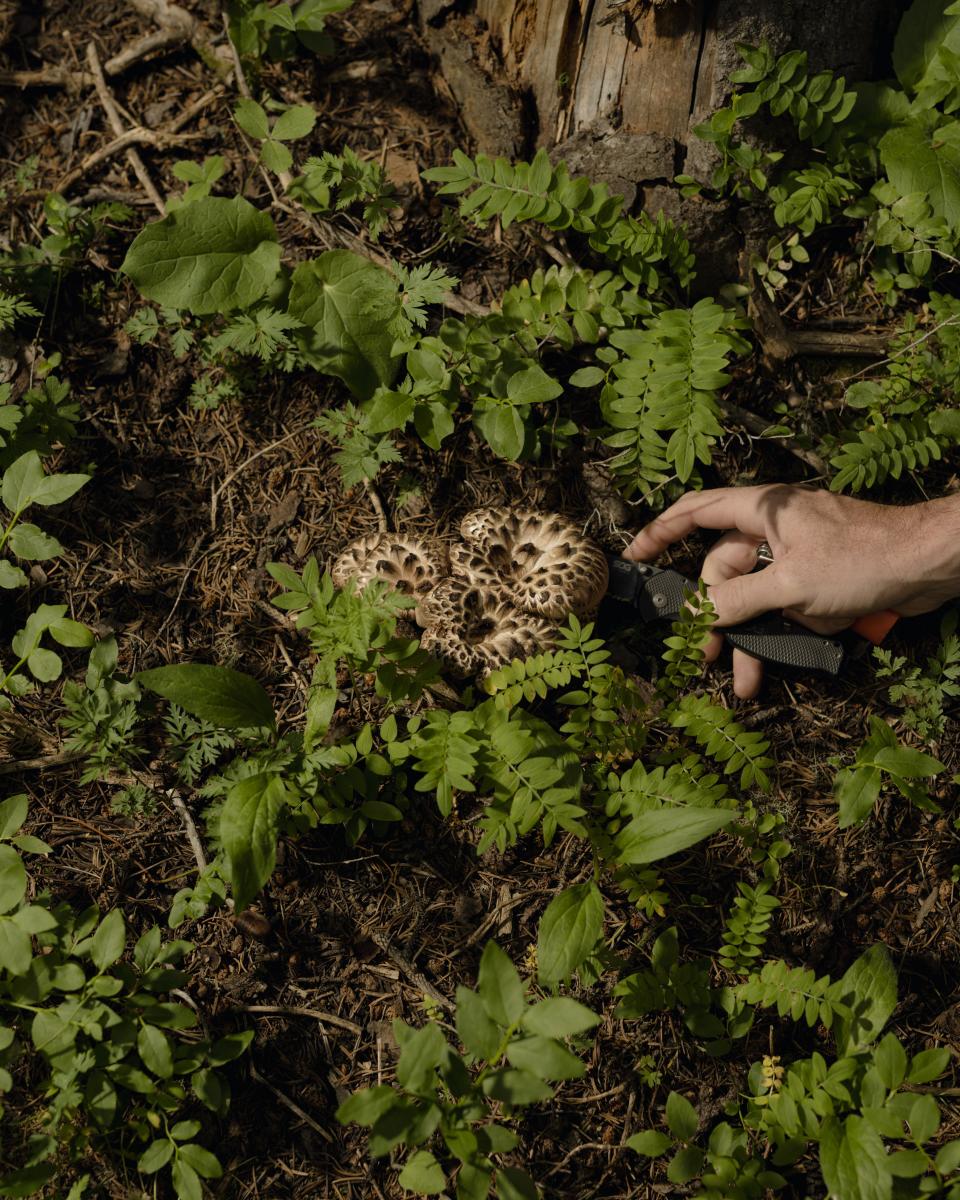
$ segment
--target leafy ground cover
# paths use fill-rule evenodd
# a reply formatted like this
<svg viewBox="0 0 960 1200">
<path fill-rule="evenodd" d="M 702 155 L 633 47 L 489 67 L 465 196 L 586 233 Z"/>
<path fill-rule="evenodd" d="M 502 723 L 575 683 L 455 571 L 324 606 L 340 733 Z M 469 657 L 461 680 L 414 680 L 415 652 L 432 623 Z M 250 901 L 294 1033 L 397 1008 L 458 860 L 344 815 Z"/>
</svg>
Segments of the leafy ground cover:
<svg viewBox="0 0 960 1200">
<path fill-rule="evenodd" d="M 230 5 L 230 41 L 212 4 L 158 56 L 116 65 L 145 30 L 133 9 L 106 1 L 11 17 L 4 31 L 10 71 L 4 176 L 2 481 L 3 693 L 0 830 L 0 1196 L 382 1196 L 617 1197 L 671 1194 L 877 1197 L 960 1194 L 953 1054 L 957 1038 L 956 825 L 960 660 L 955 611 L 899 625 L 881 653 L 852 664 L 838 680 L 772 676 L 759 702 L 734 702 L 726 670 L 700 670 L 710 611 L 637 635 L 570 619 L 556 648 L 474 685 L 444 679 L 418 644 L 405 602 L 380 587 L 339 593 L 323 572 L 347 541 L 384 527 L 445 536 L 471 508 L 502 503 L 567 513 L 611 552 L 668 499 L 701 484 L 804 479 L 898 503 L 956 490 L 960 309 L 956 289 L 957 13 L 923 0 L 903 20 L 889 84 L 864 86 L 808 68 L 804 54 L 746 47 L 736 94 L 700 133 L 718 148 L 713 178 L 678 183 L 766 214 L 745 278 L 704 296 L 683 228 L 624 209 L 601 183 L 575 179 L 542 153 L 515 165 L 473 155 L 400 5 Z M 771 354 L 771 327 L 786 339 L 817 333 L 820 355 Z M 704 546 L 691 538 L 673 561 L 693 576 Z M 841 351 L 881 345 L 868 364 Z"/>
</svg>

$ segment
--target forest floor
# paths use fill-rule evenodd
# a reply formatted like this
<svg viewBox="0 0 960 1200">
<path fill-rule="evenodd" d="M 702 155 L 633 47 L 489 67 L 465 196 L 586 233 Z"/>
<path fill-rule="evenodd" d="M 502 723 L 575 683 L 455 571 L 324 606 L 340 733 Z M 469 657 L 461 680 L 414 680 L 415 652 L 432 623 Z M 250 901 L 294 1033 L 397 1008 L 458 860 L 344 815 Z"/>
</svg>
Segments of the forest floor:
<svg viewBox="0 0 960 1200">
<path fill-rule="evenodd" d="M 95 478 L 52 524 L 69 553 L 34 579 L 34 597 L 68 604 L 71 616 L 118 638 L 124 673 L 185 660 L 232 665 L 257 677 L 275 698 L 281 720 L 301 714 L 309 672 L 305 644 L 268 602 L 275 591 L 264 564 L 276 560 L 300 568 L 310 554 L 327 566 L 348 541 L 378 527 L 378 513 L 364 487 L 345 490 L 315 416 L 345 396 L 340 382 L 316 375 L 270 376 L 253 394 L 206 412 L 189 407 L 190 370 L 164 345 L 137 346 L 122 328 L 140 299 L 117 270 L 133 231 L 157 214 L 121 154 L 85 171 L 65 193 L 78 202 L 119 199 L 136 214 L 59 293 L 43 324 L 43 353 L 58 351 L 82 413 L 80 432 L 59 469 L 90 470 Z M 219 910 L 177 932 L 195 942 L 193 998 L 218 1032 L 254 1025 L 252 1052 L 232 1066 L 233 1106 L 215 1141 L 226 1172 L 215 1193 L 230 1198 L 393 1197 L 402 1194 L 386 1161 L 370 1162 L 363 1130 L 338 1126 L 333 1110 L 351 1091 L 390 1078 L 397 1053 L 390 1022 L 422 1020 L 424 990 L 450 999 L 458 983 L 473 983 L 483 941 L 492 936 L 520 963 L 550 896 L 590 873 L 590 852 L 562 836 L 546 851 L 532 835 L 507 853 L 478 856 L 472 809 L 446 821 L 426 801 L 386 838 L 367 836 L 354 848 L 330 827 L 282 846 L 277 869 L 260 901 L 267 924 L 257 929 Z M 868 713 L 896 716 L 867 659 L 836 680 L 770 678 L 759 701 L 737 704 L 739 719 L 769 736 L 779 759 L 775 787 L 766 803 L 785 816 L 792 851 L 778 892 L 783 904 L 769 952 L 836 977 L 868 945 L 885 942 L 900 974 L 900 1002 L 891 1025 L 909 1046 L 960 1044 L 960 929 L 952 869 L 959 856 L 952 822 L 889 797 L 863 828 L 838 831 L 831 758 L 847 761 L 866 733 Z M 465 142 L 453 108 L 417 37 L 409 5 L 376 0 L 335 19 L 336 58 L 267 67 L 263 82 L 285 103 L 311 103 L 319 114 L 309 150 L 349 146 L 382 162 L 402 198 L 382 250 L 410 264 L 440 239 L 439 211 L 418 177 Z M 743 1083 L 750 1060 L 767 1049 L 747 1042 L 727 1061 L 705 1057 L 678 1021 L 669 1015 L 633 1022 L 605 1019 L 586 1076 L 524 1118 L 525 1164 L 549 1196 L 625 1200 L 674 1192 L 648 1161 L 620 1148 L 631 1132 L 656 1124 L 668 1087 L 685 1093 L 703 1114 L 716 1113 Z M 133 929 L 165 923 L 173 892 L 194 877 L 196 863 L 179 817 L 166 800 L 148 817 L 123 816 L 112 810 L 116 784 L 79 784 L 79 765 L 56 758 L 64 740 L 46 689 L 16 706 L 29 726 L 0 767 L 6 789 L 30 793 L 31 827 L 55 852 L 33 871 L 39 885 L 78 905 L 121 906 Z M 377 483 L 392 522 L 407 533 L 450 530 L 468 509 L 492 502 L 562 511 L 587 523 L 611 550 L 649 518 L 641 504 L 615 522 L 598 512 L 576 463 L 503 464 L 466 431 L 431 456 L 413 439 Z M 187 46 L 142 62 L 109 82 L 124 118 L 158 132 L 201 98 L 178 143 L 139 149 L 162 192 L 181 188 L 170 168 L 183 157 L 226 156 L 229 184 L 274 215 L 286 250 L 325 249 L 270 193 L 230 115 L 235 97 Z M 111 137 L 95 89 L 80 86 L 5 88 L 0 183 L 5 189 L 3 237 L 10 245 L 38 240 L 44 195 Z M 144 20 L 120 0 L 50 0 L 6 16 L 5 68 L 83 73 L 91 41 L 103 62 L 141 36 Z M 713 949 L 742 863 L 735 841 L 719 837 L 672 862 L 667 878 L 670 914 L 692 951 Z M 486 304 L 545 258 L 529 234 L 479 234 L 434 253 L 462 278 L 461 296 Z M 724 440 L 712 478 L 727 483 L 803 478 L 805 469 L 790 453 L 735 432 Z M 654 925 L 612 896 L 610 941 L 625 960 L 641 957 Z M 753 360 L 739 369 L 736 395 L 747 406 L 796 387 L 797 375 L 773 374 Z M 793 315 L 850 316 L 831 299 L 829 259 Z M 890 645 L 919 659 L 937 642 L 935 619 L 903 623 Z M 11 348 L 14 392 L 29 380 L 38 346 Z M 705 676 L 704 689 L 733 706 L 729 661 Z M 135 1195 L 107 1163 L 94 1174 L 105 1197 Z M 960 740 L 955 725 L 933 752 L 960 771 Z M 677 552 L 676 564 L 695 573 L 701 546 L 694 539 Z M 18 626 L 20 611 L 5 602 L 0 617 L 4 644 Z M 960 1105 L 945 1097 L 953 1137 L 960 1133 Z M 216 5 L 197 3 L 192 9 L 218 29 Z M 814 389 L 829 364 L 805 363 Z M 804 1036 L 784 1027 L 785 1053 Z"/>
</svg>

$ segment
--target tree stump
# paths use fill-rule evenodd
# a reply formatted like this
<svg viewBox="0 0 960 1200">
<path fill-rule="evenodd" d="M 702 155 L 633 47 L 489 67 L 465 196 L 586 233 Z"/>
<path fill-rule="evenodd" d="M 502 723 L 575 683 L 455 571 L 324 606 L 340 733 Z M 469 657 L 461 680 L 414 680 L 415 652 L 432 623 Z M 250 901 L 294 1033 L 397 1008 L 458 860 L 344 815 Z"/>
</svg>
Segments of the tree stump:
<svg viewBox="0 0 960 1200">
<path fill-rule="evenodd" d="M 810 0 L 601 0 L 467 0 L 421 0 L 420 27 L 479 152 L 511 158 L 526 157 L 537 147 L 544 145 L 555 159 L 565 158 L 572 171 L 606 183 L 631 206 L 643 206 L 651 215 L 662 209 L 687 223 L 695 248 L 726 275 L 736 235 L 724 222 L 722 207 L 705 201 L 682 202 L 671 181 L 681 172 L 708 179 L 715 149 L 695 136 L 692 129 L 724 104 L 730 91 L 729 74 L 742 65 L 736 44 L 769 42 L 777 54 L 793 48 L 808 50 L 811 71 L 832 69 L 854 80 L 888 76 L 893 35 L 909 0 L 849 0 L 837 5 Z M 714 274 L 709 262 L 701 262 L 701 276 Z"/>
</svg>

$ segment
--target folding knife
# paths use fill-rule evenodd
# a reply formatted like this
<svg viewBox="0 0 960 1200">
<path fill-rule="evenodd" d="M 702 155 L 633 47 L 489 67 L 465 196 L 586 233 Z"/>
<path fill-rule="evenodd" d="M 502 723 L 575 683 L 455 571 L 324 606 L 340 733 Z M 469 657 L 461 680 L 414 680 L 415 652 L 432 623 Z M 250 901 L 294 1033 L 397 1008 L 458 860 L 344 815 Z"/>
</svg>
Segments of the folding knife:
<svg viewBox="0 0 960 1200">
<path fill-rule="evenodd" d="M 764 662 L 809 671 L 818 671 L 837 676 L 847 659 L 860 657 L 871 643 L 878 643 L 896 619 L 896 614 L 875 614 L 854 626 L 854 631 L 826 637 L 785 619 L 780 613 L 768 613 L 747 622 L 718 630 L 731 645 Z M 696 591 L 696 585 L 677 571 L 608 555 L 609 577 L 607 598 L 631 605 L 641 622 L 676 620 L 685 604 L 685 596 Z"/>
</svg>

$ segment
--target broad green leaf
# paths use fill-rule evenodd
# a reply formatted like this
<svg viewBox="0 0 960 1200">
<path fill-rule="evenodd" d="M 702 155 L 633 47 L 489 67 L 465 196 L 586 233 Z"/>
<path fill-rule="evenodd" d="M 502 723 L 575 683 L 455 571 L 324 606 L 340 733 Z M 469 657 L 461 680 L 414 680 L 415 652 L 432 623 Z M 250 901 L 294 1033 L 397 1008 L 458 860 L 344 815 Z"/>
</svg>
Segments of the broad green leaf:
<svg viewBox="0 0 960 1200">
<path fill-rule="evenodd" d="M 882 1138 L 863 1117 L 851 1115 L 842 1124 L 835 1118 L 828 1118 L 822 1124 L 819 1152 L 821 1170 L 830 1195 L 847 1200 L 890 1200 L 892 1193 L 892 1180 Z"/>
<path fill-rule="evenodd" d="M 496 1190 L 497 1200 L 540 1200 L 541 1193 L 532 1179 L 527 1172 L 520 1168 L 514 1167 L 499 1167 L 496 1176 Z"/>
<path fill-rule="evenodd" d="M 563 390 L 562 386 L 548 375 L 540 366 L 534 364 L 529 367 L 512 375 L 507 383 L 507 394 L 512 403 L 527 405 L 546 402 L 556 398 L 562 394 Z"/>
<path fill-rule="evenodd" d="M 35 525 L 28 523 L 20 523 L 12 530 L 8 542 L 10 548 L 17 557 L 31 561 L 44 561 L 55 557 L 63 552 L 63 547 L 57 539 L 47 534 Z"/>
<path fill-rule="evenodd" d="M 202 1193 L 202 1186 L 198 1175 L 194 1169 L 184 1160 L 177 1158 L 173 1165 L 172 1172 L 172 1180 L 179 1200 L 203 1200 Z"/>
<path fill-rule="evenodd" d="M 874 1059 L 875 1066 L 885 1086 L 890 1090 L 898 1088 L 905 1077 L 907 1068 L 907 1056 L 898 1038 L 893 1033 L 889 1033 L 880 1042 L 877 1047 Z"/>
<path fill-rule="evenodd" d="M 397 1064 L 397 1080 L 401 1087 L 415 1093 L 431 1088 L 435 1069 L 441 1062 L 446 1050 L 446 1043 L 441 1029 L 436 1024 L 431 1023 L 413 1032 L 402 1046 L 400 1057 Z"/>
<path fill-rule="evenodd" d="M 507 1048 L 506 1055 L 509 1062 L 517 1068 L 528 1070 L 540 1078 L 548 1080 L 565 1080 L 579 1078 L 586 1072 L 586 1066 L 580 1059 L 551 1038 L 537 1035 L 511 1040 Z"/>
<path fill-rule="evenodd" d="M 834 1028 L 839 1054 L 848 1055 L 874 1042 L 897 1005 L 897 983 L 896 972 L 886 947 L 878 942 L 861 955 L 846 972 L 840 982 L 842 986 L 841 999 L 852 1010 L 849 1018 L 838 1016 Z"/>
<path fill-rule="evenodd" d="M 551 1098 L 554 1094 L 553 1089 L 536 1075 L 529 1071 L 505 1068 L 494 1072 L 483 1080 L 482 1089 L 486 1095 L 512 1105 L 527 1105 Z"/>
<path fill-rule="evenodd" d="M 260 774 L 239 780 L 229 790 L 220 816 L 220 835 L 228 861 L 230 878 L 237 912 L 244 911 L 269 878 L 275 864 L 278 816 L 287 800 L 287 786 L 277 774 Z"/>
<path fill-rule="evenodd" d="M 17 906 L 25 895 L 27 884 L 27 874 L 19 854 L 10 845 L 0 844 L 0 913 L 8 912 Z"/>
<path fill-rule="evenodd" d="M 483 1060 L 492 1060 L 496 1054 L 501 1042 L 501 1034 L 499 1028 L 489 1015 L 482 999 L 478 994 L 462 986 L 458 986 L 456 994 L 456 1029 L 461 1042 L 468 1052 L 476 1058 Z"/>
<path fill-rule="evenodd" d="M 229 668 L 203 664 L 180 664 L 139 672 L 135 678 L 140 683 L 193 715 L 222 729 L 274 727 L 275 720 L 270 700 L 262 686 L 249 676 Z"/>
<path fill-rule="evenodd" d="M 18 832 L 24 823 L 28 814 L 29 800 L 25 794 L 18 794 L 8 798 L 0 803 L 0 839 L 8 839 Z"/>
<path fill-rule="evenodd" d="M 918 122 L 894 128 L 884 135 L 879 144 L 880 157 L 891 182 L 902 195 L 918 192 L 924 193 L 935 215 L 944 218 L 953 229 L 960 223 L 960 122 L 954 121 L 932 133 Z"/>
<path fill-rule="evenodd" d="M 277 174 L 281 174 L 290 170 L 293 164 L 293 156 L 288 147 L 281 142 L 269 138 L 261 145 L 261 160 L 267 168 Z"/>
<path fill-rule="evenodd" d="M 14 976 L 23 975 L 29 970 L 32 958 L 31 936 L 9 917 L 0 915 L 0 969 L 4 969 Z"/>
<path fill-rule="evenodd" d="M 8 467 L 3 476 L 1 496 L 4 506 L 12 513 L 20 512 L 33 502 L 35 495 L 45 479 L 40 458 L 36 451 L 31 450 L 19 457 Z"/>
<path fill-rule="evenodd" d="M 443 1191 L 446 1185 L 446 1179 L 442 1168 L 433 1154 L 425 1150 L 418 1150 L 409 1157 L 398 1179 L 400 1186 L 421 1195 L 435 1195 Z"/>
<path fill-rule="evenodd" d="M 391 353 L 394 337 L 389 326 L 400 308 L 397 285 L 387 272 L 361 256 L 345 250 L 326 251 L 316 260 L 300 264 L 293 273 L 287 310 L 309 329 L 301 340 L 305 356 L 317 369 L 341 378 L 354 393 L 363 399 L 371 396 L 379 384 L 390 386 L 401 363 Z"/>
<path fill-rule="evenodd" d="M 141 1059 L 148 1070 L 162 1079 L 168 1079 L 173 1073 L 173 1057 L 170 1043 L 167 1037 L 160 1029 L 148 1024 L 141 1024 L 137 1037 L 137 1048 Z"/>
<path fill-rule="evenodd" d="M 893 62 L 897 77 L 905 88 L 916 90 L 937 56 L 940 47 L 960 53 L 960 14 L 947 15 L 946 10 L 951 7 L 951 0 L 914 0 L 900 22 L 894 43 Z"/>
<path fill-rule="evenodd" d="M 496 455 L 515 462 L 522 452 L 526 436 L 526 432 L 522 417 L 513 405 L 505 403 L 496 403 L 491 407 L 474 411 L 474 424 Z"/>
<path fill-rule="evenodd" d="M 271 131 L 271 137 L 281 141 L 296 140 L 307 136 L 314 127 L 317 115 L 314 109 L 309 105 L 300 105 L 288 109 L 278 117 Z"/>
<path fill-rule="evenodd" d="M 920 778 L 934 776 L 947 768 L 935 758 L 911 747 L 900 746 L 895 748 L 882 748 L 873 757 L 873 763 L 878 767 L 905 778 Z"/>
<path fill-rule="evenodd" d="M 946 1047 L 937 1047 L 921 1051 L 911 1059 L 907 1078 L 910 1083 L 916 1085 L 931 1082 L 941 1076 L 948 1069 L 951 1059 L 951 1051 Z"/>
<path fill-rule="evenodd" d="M 864 821 L 872 812 L 880 791 L 882 777 L 879 769 L 871 765 L 845 768 L 837 772 L 834 787 L 839 809 L 838 820 L 839 828 L 846 828 Z"/>
<path fill-rule="evenodd" d="M 569 997 L 550 997 L 528 1008 L 523 1017 L 523 1027 L 532 1033 L 540 1034 L 549 1037 L 567 1037 L 585 1032 L 600 1023 L 601 1018 L 583 1005 Z"/>
<path fill-rule="evenodd" d="M 702 1151 L 694 1146 L 680 1148 L 667 1167 L 667 1179 L 674 1183 L 685 1183 L 695 1178 L 702 1171 L 704 1158 Z"/>
<path fill-rule="evenodd" d="M 21 568 L 15 566 L 6 559 L 0 559 L 0 588 L 8 590 L 26 586 L 28 578 Z"/>
<path fill-rule="evenodd" d="M 62 618 L 51 623 L 49 627 L 50 634 L 56 642 L 63 646 L 75 648 L 85 648 L 94 646 L 95 638 L 93 632 L 86 626 L 81 623 L 68 618 Z"/>
<path fill-rule="evenodd" d="M 189 1143 L 179 1147 L 179 1157 L 190 1165 L 196 1173 L 204 1178 L 211 1179 L 221 1178 L 223 1171 L 218 1160 L 212 1153 L 196 1143 Z"/>
<path fill-rule="evenodd" d="M 668 1127 L 675 1137 L 683 1141 L 690 1141 L 694 1136 L 699 1125 L 699 1118 L 695 1109 L 691 1103 L 679 1093 L 671 1091 L 667 1099 L 665 1113 Z"/>
<path fill-rule="evenodd" d="M 174 1149 L 173 1143 L 165 1137 L 152 1142 L 140 1157 L 137 1163 L 138 1170 L 143 1174 L 153 1174 L 160 1170 L 172 1157 Z"/>
<path fill-rule="evenodd" d="M 588 366 L 575 371 L 569 378 L 570 385 L 579 388 L 588 388 L 596 386 L 603 382 L 605 378 L 605 373 L 601 368 L 593 366 Z"/>
<path fill-rule="evenodd" d="M 539 927 L 537 953 L 538 977 L 541 984 L 552 986 L 568 980 L 591 953 L 602 933 L 604 914 L 603 898 L 593 882 L 575 885 L 556 896 L 547 907 Z"/>
<path fill-rule="evenodd" d="M 397 1104 L 398 1097 L 394 1089 L 386 1085 L 381 1085 L 371 1088 L 363 1089 L 353 1094 L 338 1107 L 335 1118 L 342 1124 L 357 1123 L 364 1126 L 371 1127 L 379 1120 L 382 1115 Z"/>
<path fill-rule="evenodd" d="M 241 129 L 249 136 L 261 141 L 270 135 L 269 120 L 266 112 L 260 104 L 248 98 L 239 99 L 234 108 L 234 118 Z"/>
<path fill-rule="evenodd" d="M 119 909 L 113 909 L 105 917 L 90 940 L 88 949 L 91 960 L 101 972 L 119 960 L 125 948 L 126 930 L 123 915 Z"/>
<path fill-rule="evenodd" d="M 34 492 L 33 503 L 48 506 L 56 505 L 64 502 L 75 494 L 92 477 L 86 474 L 52 474 L 44 477 Z"/>
<path fill-rule="evenodd" d="M 430 449 L 439 450 L 443 440 L 454 431 L 454 419 L 448 407 L 440 401 L 432 401 L 427 403 L 418 403 L 414 411 L 414 426 L 419 436 Z"/>
<path fill-rule="evenodd" d="M 366 430 L 372 434 L 384 433 L 404 426 L 413 414 L 416 400 L 411 394 L 382 389 L 377 392 L 369 403 L 364 406 Z"/>
<path fill-rule="evenodd" d="M 515 967 L 503 950 L 495 942 L 487 942 L 479 965 L 477 990 L 488 1016 L 500 1026 L 506 1028 L 516 1024 L 524 1013 L 525 1003 L 523 984 Z"/>
<path fill-rule="evenodd" d="M 648 1157 L 658 1157 L 664 1154 L 673 1144 L 672 1139 L 659 1131 L 651 1130 L 645 1130 L 629 1137 L 625 1144 L 630 1148 Z"/>
<path fill-rule="evenodd" d="M 146 297 L 168 307 L 186 310 L 198 315 L 224 312 L 249 306 L 264 295 L 278 274 L 281 252 L 272 220 L 241 197 L 223 198 L 207 196 L 174 210 L 167 217 L 146 226 L 134 240 L 121 267 Z"/>
<path fill-rule="evenodd" d="M 50 682 L 59 678 L 62 671 L 62 661 L 56 653 L 50 650 L 38 647 L 30 652 L 27 657 L 26 664 L 34 678 L 41 682 Z"/>
<path fill-rule="evenodd" d="M 642 864 L 654 862 L 690 847 L 710 836 L 736 819 L 736 811 L 676 805 L 644 812 L 633 819 L 617 837 L 618 855 L 616 861 L 625 864 Z"/>
</svg>

